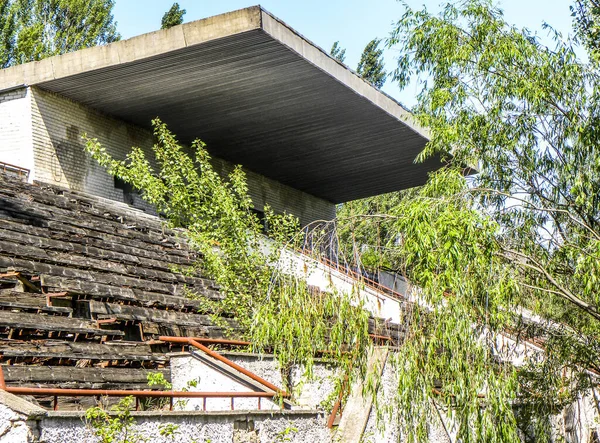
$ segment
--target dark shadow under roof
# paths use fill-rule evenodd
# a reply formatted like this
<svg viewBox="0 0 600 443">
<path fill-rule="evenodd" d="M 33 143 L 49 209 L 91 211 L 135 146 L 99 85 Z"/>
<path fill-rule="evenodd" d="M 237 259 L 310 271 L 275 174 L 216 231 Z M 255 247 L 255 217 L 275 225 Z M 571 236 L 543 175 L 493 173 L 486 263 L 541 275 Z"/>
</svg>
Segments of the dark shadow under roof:
<svg viewBox="0 0 600 443">
<path fill-rule="evenodd" d="M 315 196 L 337 203 L 416 186 L 425 183 L 428 172 L 440 166 L 439 160 L 415 165 L 414 159 L 427 143 L 427 134 L 397 102 L 360 79 L 356 74 L 259 7 L 253 7 L 144 35 L 102 47 L 92 48 L 0 71 L 0 90 L 24 84 L 37 86 L 62 95 L 120 119 L 148 128 L 152 119 L 158 116 L 168 124 L 182 142 L 188 143 L 198 136 L 206 142 L 212 154 Z"/>
</svg>

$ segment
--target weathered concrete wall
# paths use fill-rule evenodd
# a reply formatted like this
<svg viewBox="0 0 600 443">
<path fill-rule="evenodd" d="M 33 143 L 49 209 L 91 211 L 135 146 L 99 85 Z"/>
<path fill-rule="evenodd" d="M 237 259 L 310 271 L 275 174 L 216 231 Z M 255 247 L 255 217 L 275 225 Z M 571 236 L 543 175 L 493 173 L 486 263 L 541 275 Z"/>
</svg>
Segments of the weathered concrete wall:
<svg viewBox="0 0 600 443">
<path fill-rule="evenodd" d="M 0 92 L 0 162 L 8 163 L 13 165 L 32 170 L 34 166 L 34 160 L 32 144 L 31 100 L 31 96 L 28 88 L 24 87 L 3 92 Z"/>
<path fill-rule="evenodd" d="M 330 431 L 325 426 L 325 415 L 316 411 L 259 411 L 191 412 L 145 411 L 147 412 L 132 412 L 134 423 L 131 432 L 142 438 L 138 441 L 150 441 L 154 443 L 180 442 L 185 443 L 270 443 L 280 441 L 303 443 L 308 442 L 321 442 L 326 443 L 331 441 Z M 86 422 L 84 412 L 76 412 L 46 411 L 14 395 L 0 391 L 0 443 L 97 443 L 101 440 L 94 436 L 94 431 Z M 166 425 L 172 425 L 174 432 L 172 436 L 162 435 Z"/>
<path fill-rule="evenodd" d="M 373 406 L 363 436 L 363 443 L 394 443 L 406 441 L 406 438 L 401 434 L 399 424 L 402 416 L 402 412 L 393 407 L 395 395 L 398 385 L 398 381 L 389 357 L 382 374 L 376 402 Z M 438 420 L 430 424 L 429 435 L 429 441 L 433 443 L 450 443 L 455 441 L 450 429 L 445 428 L 445 424 Z M 377 416 L 377 410 L 382 411 L 379 420 Z"/>
<path fill-rule="evenodd" d="M 172 442 L 191 443 L 270 443 L 280 441 L 303 443 L 313 442 L 326 443 L 331 441 L 330 432 L 324 425 L 325 417 L 314 412 L 296 412 L 292 411 L 272 413 L 267 411 L 241 412 L 206 413 L 200 412 L 134 412 L 135 425 L 131 431 L 154 443 Z M 40 442 L 49 443 L 95 443 L 99 441 L 85 422 L 83 413 L 51 412 L 41 422 L 41 435 Z M 177 426 L 174 437 L 162 436 L 160 430 L 166 423 Z M 14 443 L 20 443 L 17 439 Z"/>
<path fill-rule="evenodd" d="M 32 404 L 21 398 L 6 392 L 0 390 L 0 443 L 27 443 L 39 441 L 40 432 L 39 421 L 46 413 L 44 410 Z"/>
<path fill-rule="evenodd" d="M 153 136 L 151 132 L 108 116 L 56 94 L 36 88 L 29 88 L 31 96 L 32 140 L 35 159 L 35 179 L 41 181 L 66 187 L 119 201 L 124 201 L 123 191 L 114 187 L 114 179 L 105 172 L 83 149 L 84 144 L 81 138 L 84 134 L 97 139 L 107 151 L 117 159 L 123 159 L 133 146 L 139 147 L 149 154 L 153 143 Z M 269 204 L 276 213 L 288 212 L 297 215 L 303 224 L 319 219 L 332 219 L 335 215 L 335 205 L 247 170 L 249 192 L 256 209 L 262 211 L 265 205 Z M 225 176 L 233 170 L 233 165 L 221 159 L 213 159 L 215 169 Z M 128 203 L 143 209 L 150 209 L 137 195 L 127 194 Z"/>
<path fill-rule="evenodd" d="M 304 226 L 316 220 L 333 220 L 335 217 L 335 205 L 331 203 L 285 185 L 261 175 L 248 170 L 246 170 L 248 188 L 254 204 L 255 209 L 262 211 L 264 207 L 268 204 L 274 212 L 280 214 L 284 212 L 291 213 L 300 218 L 300 223 Z M 213 164 L 216 170 L 224 177 L 233 170 L 233 165 L 225 160 L 213 158 Z M 278 167 L 274 163 L 272 167 Z"/>
<path fill-rule="evenodd" d="M 194 391 L 252 392 L 252 389 L 247 388 L 231 378 L 217 371 L 203 362 L 187 353 L 171 355 L 171 375 L 174 390 L 188 389 Z M 305 376 L 305 370 L 301 367 L 292 368 L 291 380 L 298 409 L 317 410 L 323 410 L 322 402 L 334 391 L 335 368 L 323 362 L 317 362 L 313 369 L 313 378 L 309 380 Z M 260 356 L 256 354 L 238 353 L 225 353 L 226 357 L 241 366 L 273 384 L 279 387 L 283 386 L 282 376 L 276 361 L 270 356 Z M 229 410 L 231 406 L 229 399 L 207 399 L 206 406 L 209 411 L 218 411 Z M 176 405 L 183 410 L 203 410 L 203 399 L 188 399 Z M 245 399 L 239 398 L 234 400 L 235 409 L 256 409 L 258 403 L 256 398 Z M 279 406 L 265 399 L 261 399 L 261 409 L 279 409 Z M 189 382 L 197 383 L 196 387 L 190 387 Z"/>
</svg>

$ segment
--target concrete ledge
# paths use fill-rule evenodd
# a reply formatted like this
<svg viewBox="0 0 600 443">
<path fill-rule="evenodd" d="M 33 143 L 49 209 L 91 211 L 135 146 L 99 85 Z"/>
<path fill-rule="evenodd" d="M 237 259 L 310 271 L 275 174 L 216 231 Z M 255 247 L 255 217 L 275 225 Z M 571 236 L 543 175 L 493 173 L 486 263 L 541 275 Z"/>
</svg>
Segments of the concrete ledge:
<svg viewBox="0 0 600 443">
<path fill-rule="evenodd" d="M 172 417 L 229 417 L 233 418 L 248 417 L 277 417 L 290 419 L 312 417 L 324 417 L 326 412 L 317 410 L 282 410 L 278 411 L 268 410 L 250 410 L 228 411 L 165 411 L 157 410 L 155 411 L 132 411 L 131 415 L 135 417 L 144 417 L 148 418 L 157 417 L 161 417 L 165 418 Z M 48 411 L 42 410 L 45 416 L 52 418 L 81 418 L 85 417 L 85 411 Z"/>
<path fill-rule="evenodd" d="M 28 419 L 40 419 L 46 416 L 47 412 L 46 410 L 20 397 L 2 390 L 0 390 L 0 403 L 15 412 L 28 417 Z"/>
</svg>

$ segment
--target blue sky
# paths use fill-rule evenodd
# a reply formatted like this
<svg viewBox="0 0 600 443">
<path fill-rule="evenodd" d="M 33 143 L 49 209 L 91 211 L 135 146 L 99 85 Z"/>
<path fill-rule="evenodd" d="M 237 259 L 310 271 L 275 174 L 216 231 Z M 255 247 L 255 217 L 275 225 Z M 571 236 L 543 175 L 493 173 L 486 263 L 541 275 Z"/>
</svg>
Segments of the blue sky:
<svg viewBox="0 0 600 443">
<path fill-rule="evenodd" d="M 335 40 L 339 40 L 342 47 L 346 48 L 346 63 L 355 69 L 364 46 L 374 37 L 386 37 L 392 29 L 392 25 L 402 14 L 404 9 L 402 4 L 395 0 L 319 0 L 288 1 L 284 0 L 263 0 L 259 3 L 266 9 L 317 45 L 328 51 Z M 542 22 L 547 22 L 563 33 L 571 33 L 570 0 L 502 0 L 497 3 L 504 10 L 507 21 L 521 27 L 527 27 L 543 36 L 547 33 L 541 29 Z M 126 38 L 159 29 L 162 15 L 173 5 L 173 0 L 146 0 L 142 2 L 131 0 L 116 0 L 114 12 L 119 32 Z M 258 1 L 246 0 L 223 0 L 217 1 L 189 0 L 179 0 L 180 6 L 187 10 L 184 21 L 191 21 L 258 4 Z M 384 91 L 408 105 L 414 104 L 415 88 L 409 86 L 405 91 L 399 91 L 397 85 L 388 81 L 384 87 Z M 436 10 L 441 0 L 406 0 L 413 7 L 419 7 L 424 4 L 431 10 Z M 395 55 L 393 51 L 387 51 L 385 55 L 388 70 L 393 67 Z"/>
</svg>

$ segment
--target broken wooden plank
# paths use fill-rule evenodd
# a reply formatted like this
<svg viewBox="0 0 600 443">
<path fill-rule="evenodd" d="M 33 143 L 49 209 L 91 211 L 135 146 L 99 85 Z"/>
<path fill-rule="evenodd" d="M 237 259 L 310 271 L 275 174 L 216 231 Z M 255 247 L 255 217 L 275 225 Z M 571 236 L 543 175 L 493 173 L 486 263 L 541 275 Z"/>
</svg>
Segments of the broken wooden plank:
<svg viewBox="0 0 600 443">
<path fill-rule="evenodd" d="M 170 369 L 158 369 L 152 370 L 141 368 L 111 368 L 89 367 L 84 368 L 67 366 L 42 366 L 20 365 L 13 365 L 9 366 L 3 366 L 5 380 L 8 382 L 38 383 L 57 383 L 61 382 L 92 383 L 132 383 L 147 384 L 147 377 L 149 373 L 161 373 L 166 380 L 170 382 L 171 376 Z"/>
<path fill-rule="evenodd" d="M 121 305 L 117 304 L 93 301 L 79 303 L 89 303 L 89 310 L 92 314 L 109 316 L 124 320 L 133 320 L 137 321 L 170 324 L 181 326 L 190 326 L 194 327 L 201 326 L 213 326 L 214 322 L 209 315 L 205 315 L 172 311 L 167 311 L 156 309 L 151 309 L 135 306 Z M 238 323 L 225 319 L 221 319 L 231 327 L 236 327 Z"/>
<path fill-rule="evenodd" d="M 158 361 L 167 361 L 166 355 L 159 352 L 153 352 L 151 346 L 145 343 L 125 342 L 107 342 L 103 343 L 83 342 L 72 342 L 61 340 L 43 340 L 29 341 L 0 339 L 0 348 L 4 357 L 25 357 L 48 358 L 59 358 L 73 360 L 87 359 L 92 360 L 103 360 Z"/>
<path fill-rule="evenodd" d="M 39 330 L 50 331 L 89 334 L 101 336 L 124 336 L 124 331 L 103 329 L 96 327 L 94 322 L 81 319 L 57 316 L 52 316 L 28 313 L 4 311 L 0 311 L 0 327 L 19 329 Z"/>
<path fill-rule="evenodd" d="M 4 291 L 0 293 L 0 307 L 5 307 L 9 308 L 33 310 L 40 310 L 45 312 L 49 312 L 65 314 L 71 314 L 73 310 L 69 307 L 49 306 L 47 304 L 47 299 L 46 294 L 40 294 L 15 291 Z"/>
</svg>

